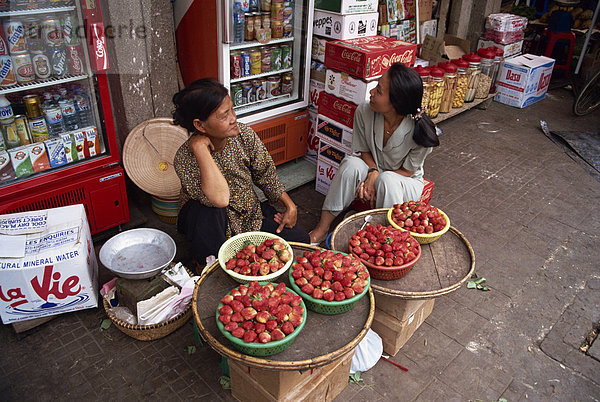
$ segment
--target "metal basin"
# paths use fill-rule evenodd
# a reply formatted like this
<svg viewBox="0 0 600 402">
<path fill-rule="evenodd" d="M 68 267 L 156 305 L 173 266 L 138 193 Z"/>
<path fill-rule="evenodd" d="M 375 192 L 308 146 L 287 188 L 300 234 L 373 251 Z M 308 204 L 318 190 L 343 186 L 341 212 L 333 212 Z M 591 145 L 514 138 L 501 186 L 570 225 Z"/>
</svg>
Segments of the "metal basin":
<svg viewBox="0 0 600 402">
<path fill-rule="evenodd" d="M 175 258 L 176 246 L 174 240 L 166 233 L 156 229 L 148 228 L 139 228 L 123 232 L 112 237 L 101 247 L 99 254 L 100 261 L 105 267 L 118 276 L 129 279 L 140 279 L 149 278 L 157 274 Z"/>
</svg>

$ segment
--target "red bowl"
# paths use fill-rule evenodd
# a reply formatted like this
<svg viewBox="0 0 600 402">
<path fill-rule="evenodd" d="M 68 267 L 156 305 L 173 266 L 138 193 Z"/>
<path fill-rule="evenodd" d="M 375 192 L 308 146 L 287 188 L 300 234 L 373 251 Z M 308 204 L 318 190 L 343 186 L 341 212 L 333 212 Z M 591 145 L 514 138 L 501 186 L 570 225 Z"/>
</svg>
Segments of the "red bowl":
<svg viewBox="0 0 600 402">
<path fill-rule="evenodd" d="M 359 257 L 359 256 L 352 252 L 352 254 L 362 262 L 368 269 L 369 273 L 374 279 L 383 280 L 393 280 L 398 279 L 406 275 L 421 257 L 422 251 L 420 243 L 418 247 L 418 252 L 415 259 L 411 261 L 400 266 L 379 266 L 371 263 Z"/>
</svg>

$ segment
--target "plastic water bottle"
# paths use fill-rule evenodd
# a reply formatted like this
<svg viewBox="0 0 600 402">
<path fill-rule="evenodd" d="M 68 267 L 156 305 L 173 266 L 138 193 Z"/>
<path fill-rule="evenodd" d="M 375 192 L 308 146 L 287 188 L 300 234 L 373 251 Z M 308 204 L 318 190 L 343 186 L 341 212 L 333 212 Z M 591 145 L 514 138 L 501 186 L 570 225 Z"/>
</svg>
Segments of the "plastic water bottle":
<svg viewBox="0 0 600 402">
<path fill-rule="evenodd" d="M 244 13 L 241 2 L 235 1 L 233 8 L 233 24 L 234 24 L 233 28 L 234 34 L 233 43 L 244 43 L 245 22 L 245 18 Z"/>
<path fill-rule="evenodd" d="M 5 120 L 10 120 L 14 115 L 10 101 L 3 95 L 0 95 L 0 121 Z"/>
<path fill-rule="evenodd" d="M 90 101 L 89 97 L 81 87 L 77 87 L 75 90 L 74 100 L 75 102 L 75 108 L 80 121 L 82 127 L 93 126 L 93 119 Z"/>
<path fill-rule="evenodd" d="M 63 133 L 65 129 L 63 121 L 63 117 L 61 109 L 59 105 L 55 103 L 51 93 L 47 92 L 44 95 L 44 101 L 42 105 L 42 108 L 48 129 L 50 137 L 56 137 Z"/>
<path fill-rule="evenodd" d="M 59 92 L 60 96 L 60 100 L 58 102 L 62 113 L 64 126 L 67 131 L 75 130 L 81 127 L 79 119 L 77 112 L 75 108 L 75 103 L 73 99 L 68 94 L 66 88 L 60 88 Z"/>
</svg>

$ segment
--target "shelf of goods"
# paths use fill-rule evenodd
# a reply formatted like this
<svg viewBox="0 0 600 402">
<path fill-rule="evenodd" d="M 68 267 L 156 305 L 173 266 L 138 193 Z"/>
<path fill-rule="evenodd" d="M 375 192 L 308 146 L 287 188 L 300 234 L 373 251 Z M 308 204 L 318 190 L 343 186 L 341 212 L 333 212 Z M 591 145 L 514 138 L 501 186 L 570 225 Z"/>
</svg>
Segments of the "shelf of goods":
<svg viewBox="0 0 600 402">
<path fill-rule="evenodd" d="M 495 95 L 495 93 L 490 93 L 484 98 L 476 98 L 471 102 L 465 102 L 462 107 L 458 108 L 453 108 L 447 113 L 439 113 L 432 121 L 436 124 L 462 113 L 475 107 L 479 106 L 483 104 L 488 105 L 484 102 L 490 101 Z"/>
</svg>

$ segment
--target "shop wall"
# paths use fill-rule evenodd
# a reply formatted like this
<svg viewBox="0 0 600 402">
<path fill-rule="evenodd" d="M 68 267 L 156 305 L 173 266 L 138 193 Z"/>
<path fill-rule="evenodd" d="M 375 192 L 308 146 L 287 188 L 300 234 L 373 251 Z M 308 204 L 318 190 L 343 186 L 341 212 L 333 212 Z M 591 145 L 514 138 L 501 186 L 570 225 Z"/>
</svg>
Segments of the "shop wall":
<svg viewBox="0 0 600 402">
<path fill-rule="evenodd" d="M 122 144 L 130 131 L 139 123 L 155 117 L 171 116 L 173 94 L 178 91 L 178 85 L 172 5 L 169 1 L 136 0 L 127 1 L 106 0 L 103 5 L 107 47 L 111 49 L 110 58 L 111 68 L 109 78 L 111 88 L 118 139 Z"/>
<path fill-rule="evenodd" d="M 450 3 L 448 13 L 449 11 L 446 33 L 452 34 L 461 38 L 470 40 L 471 46 L 471 51 L 476 51 L 477 42 L 483 31 L 486 17 L 490 14 L 500 12 L 502 0 L 451 0 L 442 0 L 442 5 L 441 10 L 444 10 L 444 3 Z"/>
</svg>

